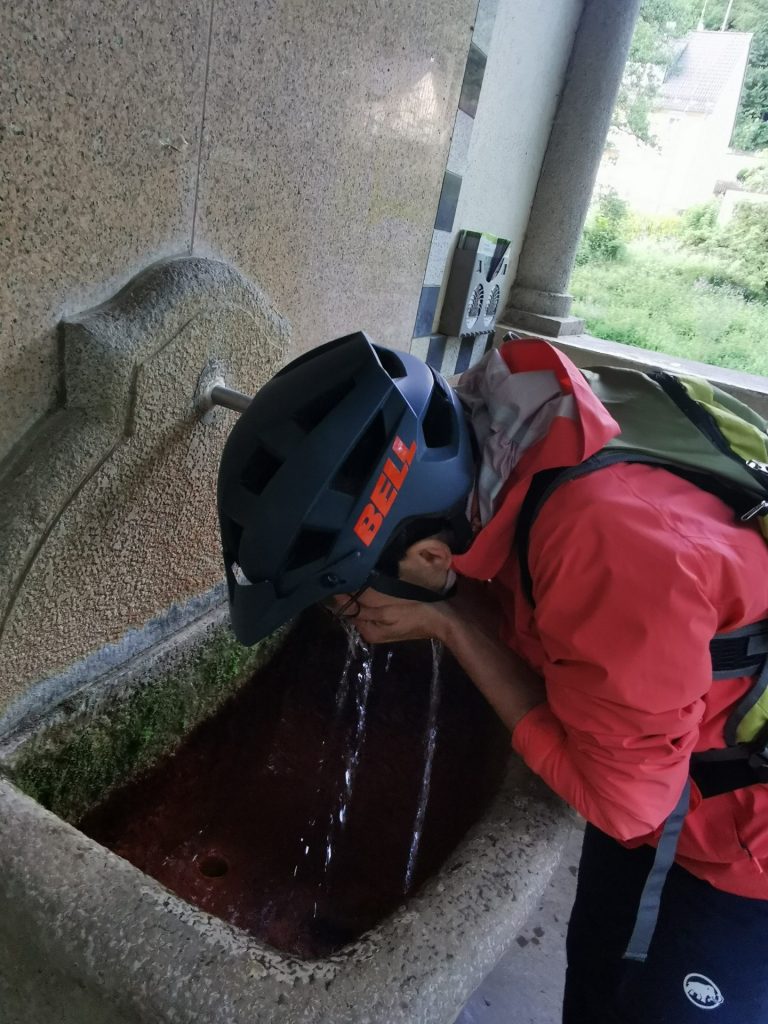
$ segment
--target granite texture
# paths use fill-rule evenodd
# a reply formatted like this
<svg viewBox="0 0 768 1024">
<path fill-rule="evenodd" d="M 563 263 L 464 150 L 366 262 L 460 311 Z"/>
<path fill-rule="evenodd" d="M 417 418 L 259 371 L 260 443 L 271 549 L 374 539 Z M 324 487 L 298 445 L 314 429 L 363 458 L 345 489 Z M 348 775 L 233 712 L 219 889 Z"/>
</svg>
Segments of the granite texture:
<svg viewBox="0 0 768 1024">
<path fill-rule="evenodd" d="M 58 383 L 54 325 L 63 313 L 101 301 L 149 261 L 186 248 L 190 236 L 196 181 L 198 141 L 203 97 L 210 0 L 139 0 L 129 5 L 112 5 L 94 0 L 54 3 L 43 0 L 22 0 L 0 6 L 0 144 L 3 150 L 0 165 L 0 253 L 7 269 L 0 278 L 0 378 L 3 382 L 3 400 L 0 404 L 0 457 L 55 401 Z"/>
<path fill-rule="evenodd" d="M 263 285 L 293 325 L 295 346 L 300 351 L 354 329 L 366 328 L 376 340 L 402 348 L 409 347 L 471 32 L 475 0 L 431 0 L 415 6 L 407 0 L 316 5 L 300 0 L 217 6 L 214 12 L 194 251 L 223 253 Z"/>
<path fill-rule="evenodd" d="M 221 1024 L 315 1024 L 319 1021 L 351 1024 L 451 1024 L 468 996 L 522 927 L 557 864 L 570 826 L 570 816 L 520 762 L 514 761 L 502 793 L 441 869 L 405 906 L 357 942 L 326 960 L 298 961 L 259 944 L 244 933 L 188 905 L 133 867 L 45 810 L 0 777 L 0 813 L 6 826 L 0 836 L 0 901 L 5 935 L 12 935 L 18 952 L 16 988 L 29 988 L 22 971 L 38 970 L 37 998 L 61 977 L 89 993 L 107 1021 L 109 1006 L 130 1021 Z M 35 1017 L 36 1024 L 58 1024 L 59 1016 Z"/>
<path fill-rule="evenodd" d="M 0 10 L 0 140 L 4 155 L 0 171 L 0 251 L 11 269 L 0 282 L 0 461 L 57 403 L 60 389 L 55 330 L 58 319 L 103 300 L 153 260 L 183 253 L 225 256 L 263 284 L 296 327 L 296 347 L 302 349 L 363 326 L 384 343 L 408 347 L 472 26 L 474 0 L 434 0 L 415 6 L 403 0 L 384 5 L 372 0 L 320 6 L 301 0 L 252 4 L 237 0 L 144 0 L 116 7 L 92 0 L 53 4 L 40 0 L 21 0 Z"/>
<path fill-rule="evenodd" d="M 84 989 L 98 1002 L 132 1021 L 223 1024 L 258 1021 L 276 1024 L 414 1024 L 450 1024 L 464 1002 L 523 925 L 559 860 L 571 818 L 517 760 L 496 802 L 431 882 L 390 918 L 353 945 L 323 961 L 300 961 L 265 947 L 238 930 L 184 903 L 145 875 L 48 812 L 8 782 L 0 779 L 0 812 L 6 825 L 0 838 L 4 869 L 0 882 L 4 932 L 12 934 L 19 952 L 19 971 L 46 964 L 53 984 L 60 975 Z M 36 1017 L 36 1024 L 54 1024 L 60 1017 Z M 39 979 L 39 989 L 48 989 L 48 972 Z"/>
<path fill-rule="evenodd" d="M 36 700 L 27 702 L 26 713 L 15 723 L 0 719 L 0 764 L 26 794 L 65 820 L 75 822 L 116 787 L 154 765 L 162 757 L 173 752 L 192 729 L 213 714 L 256 671 L 268 660 L 289 632 L 285 627 L 249 649 L 238 644 L 228 625 L 228 606 L 220 600 L 216 607 L 198 616 L 152 647 L 111 671 L 88 681 L 62 682 L 54 695 L 48 687 L 32 688 Z M 194 646 L 184 642 L 192 634 L 195 638 Z"/>
<path fill-rule="evenodd" d="M 144 623 L 161 610 L 217 584 L 222 576 L 215 505 L 215 479 L 221 448 L 237 414 L 218 409 L 202 423 L 193 402 L 200 374 L 213 360 L 239 389 L 253 394 L 283 363 L 289 342 L 288 326 L 261 292 L 227 263 L 184 257 L 150 267 L 109 302 L 63 324 L 62 361 L 65 405 L 39 427 L 30 444 L 6 465 L 0 511 L 0 655 L 4 669 L 0 682 L 0 710 L 35 682 Z"/>
</svg>

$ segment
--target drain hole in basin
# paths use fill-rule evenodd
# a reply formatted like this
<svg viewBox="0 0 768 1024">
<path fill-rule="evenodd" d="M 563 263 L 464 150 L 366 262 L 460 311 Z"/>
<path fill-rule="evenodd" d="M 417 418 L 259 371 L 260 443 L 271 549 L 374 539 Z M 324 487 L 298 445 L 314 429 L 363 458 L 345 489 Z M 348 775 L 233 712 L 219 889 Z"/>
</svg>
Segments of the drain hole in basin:
<svg viewBox="0 0 768 1024">
<path fill-rule="evenodd" d="M 199 863 L 199 871 L 205 876 L 211 878 L 217 878 L 222 877 L 227 874 L 229 866 L 226 860 L 220 856 L 211 854 L 202 858 Z"/>
</svg>

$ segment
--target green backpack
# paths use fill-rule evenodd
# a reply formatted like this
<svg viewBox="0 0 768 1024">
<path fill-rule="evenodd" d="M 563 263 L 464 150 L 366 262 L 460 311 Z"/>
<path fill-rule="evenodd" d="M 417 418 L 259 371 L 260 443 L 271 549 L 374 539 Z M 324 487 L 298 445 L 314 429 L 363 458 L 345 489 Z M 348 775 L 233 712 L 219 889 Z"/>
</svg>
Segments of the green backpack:
<svg viewBox="0 0 768 1024">
<path fill-rule="evenodd" d="M 582 372 L 591 389 L 618 423 L 622 432 L 592 457 L 578 466 L 543 471 L 535 476 L 520 510 L 515 539 L 523 589 L 530 603 L 535 606 L 534 587 L 528 564 L 529 533 L 542 507 L 560 485 L 619 462 L 638 462 L 659 466 L 726 500 L 742 523 L 754 522 L 768 541 L 768 423 L 751 409 L 702 378 L 674 375 L 664 371 L 642 371 L 612 367 L 596 367 Z M 714 636 L 710 644 L 714 680 L 752 676 L 756 682 L 732 712 L 725 727 L 726 748 L 694 754 L 690 772 L 705 797 L 768 781 L 768 619 L 732 632 Z M 641 901 L 634 932 L 624 957 L 644 961 L 654 928 L 663 884 L 672 861 L 689 802 L 690 783 L 666 823 Z"/>
</svg>

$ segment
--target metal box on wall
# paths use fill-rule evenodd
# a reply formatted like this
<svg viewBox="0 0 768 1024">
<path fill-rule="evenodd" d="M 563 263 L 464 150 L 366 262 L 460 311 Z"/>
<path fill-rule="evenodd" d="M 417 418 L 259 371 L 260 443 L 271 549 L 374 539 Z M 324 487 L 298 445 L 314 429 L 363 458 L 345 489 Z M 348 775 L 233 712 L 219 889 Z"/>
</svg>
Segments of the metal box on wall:
<svg viewBox="0 0 768 1024">
<path fill-rule="evenodd" d="M 493 332 L 500 302 L 501 287 L 508 268 L 509 240 L 484 233 L 463 230 L 459 235 L 441 312 L 438 330 L 446 335 L 464 337 Z"/>
</svg>

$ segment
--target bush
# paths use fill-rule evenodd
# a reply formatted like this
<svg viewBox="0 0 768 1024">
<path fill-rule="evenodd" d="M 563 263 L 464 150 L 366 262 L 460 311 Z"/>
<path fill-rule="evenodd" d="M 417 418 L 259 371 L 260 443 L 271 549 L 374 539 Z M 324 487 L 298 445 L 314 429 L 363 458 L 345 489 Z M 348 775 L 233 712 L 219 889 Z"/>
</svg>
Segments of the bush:
<svg viewBox="0 0 768 1024">
<path fill-rule="evenodd" d="M 629 238 L 629 205 L 612 190 L 606 190 L 599 197 L 594 211 L 588 219 L 576 257 L 576 264 L 581 265 L 593 262 L 614 262 L 623 258 L 626 253 L 626 243 Z"/>
<path fill-rule="evenodd" d="M 687 245 L 694 247 L 701 247 L 709 245 L 716 237 L 718 232 L 718 226 L 717 221 L 719 209 L 717 202 L 713 201 L 691 207 L 683 213 L 680 235 L 683 242 Z"/>
<path fill-rule="evenodd" d="M 745 168 L 739 171 L 736 176 L 738 181 L 742 183 L 748 191 L 765 194 L 768 193 L 768 151 L 763 151 L 760 155 L 761 159 L 761 163 L 754 167 Z"/>
<path fill-rule="evenodd" d="M 768 205 L 746 201 L 738 204 L 729 223 L 718 233 L 711 246 L 712 253 L 722 261 L 724 276 L 728 282 L 743 288 L 745 297 L 762 301 L 768 300 Z"/>
<path fill-rule="evenodd" d="M 734 290 L 747 300 L 768 301 L 768 205 L 747 201 L 737 204 L 730 222 L 722 228 L 717 224 L 718 204 L 712 202 L 691 208 L 683 214 L 680 238 L 683 244 L 708 259 L 712 268 L 702 275 L 702 280 L 716 288 Z"/>
</svg>

